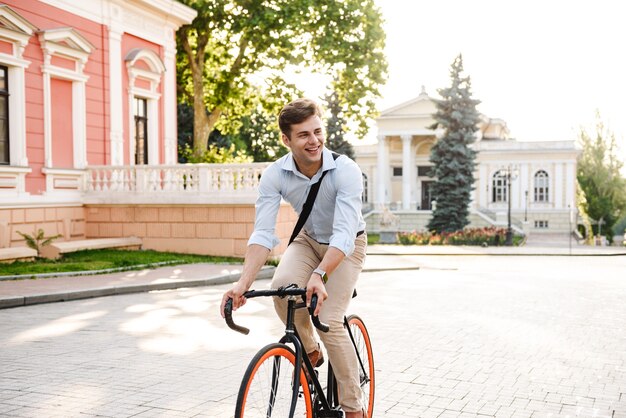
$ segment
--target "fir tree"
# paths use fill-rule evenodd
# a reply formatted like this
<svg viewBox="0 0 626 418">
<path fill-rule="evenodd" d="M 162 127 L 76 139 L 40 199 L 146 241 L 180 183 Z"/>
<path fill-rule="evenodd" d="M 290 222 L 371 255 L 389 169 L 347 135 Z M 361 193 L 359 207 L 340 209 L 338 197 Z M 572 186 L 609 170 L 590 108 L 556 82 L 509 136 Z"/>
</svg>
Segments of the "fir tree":
<svg viewBox="0 0 626 418">
<path fill-rule="evenodd" d="M 463 67 L 462 57 L 460 54 L 452 64 L 450 72 L 451 78 L 451 87 L 437 90 L 443 99 L 436 101 L 437 110 L 434 115 L 435 123 L 431 129 L 440 128 L 444 131 L 443 135 L 431 149 L 430 160 L 433 164 L 433 174 L 436 179 L 432 191 L 436 204 L 432 218 L 428 225 L 429 230 L 439 232 L 450 232 L 463 229 L 469 222 L 468 216 L 469 212 L 470 195 L 473 188 L 476 152 L 469 146 L 475 139 L 475 133 L 478 129 L 479 114 L 476 108 L 480 101 L 472 99 L 470 77 L 462 77 Z"/>
<path fill-rule="evenodd" d="M 326 133 L 326 147 L 331 150 L 341 154 L 345 155 L 354 160 L 355 156 L 353 147 L 344 137 L 346 122 L 343 116 L 342 109 L 338 99 L 337 93 L 334 92 L 325 97 L 330 115 L 327 120 Z"/>
</svg>

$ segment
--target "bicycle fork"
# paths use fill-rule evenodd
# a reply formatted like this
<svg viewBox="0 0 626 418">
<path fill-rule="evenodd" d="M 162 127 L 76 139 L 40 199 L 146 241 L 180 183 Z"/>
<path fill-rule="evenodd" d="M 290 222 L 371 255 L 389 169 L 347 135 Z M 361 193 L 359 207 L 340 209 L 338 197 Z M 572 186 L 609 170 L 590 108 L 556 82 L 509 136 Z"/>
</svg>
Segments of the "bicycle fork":
<svg viewBox="0 0 626 418">
<path fill-rule="evenodd" d="M 367 384 L 370 380 L 368 373 L 364 365 L 355 340 L 351 330 L 346 316 L 344 316 L 344 325 L 346 328 L 353 346 L 354 347 L 361 371 L 359 374 L 360 385 Z"/>
</svg>

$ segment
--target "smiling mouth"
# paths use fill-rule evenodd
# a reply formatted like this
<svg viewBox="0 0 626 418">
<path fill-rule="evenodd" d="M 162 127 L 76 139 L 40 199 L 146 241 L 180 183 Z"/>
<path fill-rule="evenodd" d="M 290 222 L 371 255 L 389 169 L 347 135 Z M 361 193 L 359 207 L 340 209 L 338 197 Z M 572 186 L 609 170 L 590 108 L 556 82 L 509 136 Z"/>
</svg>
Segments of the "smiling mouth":
<svg viewBox="0 0 626 418">
<path fill-rule="evenodd" d="M 304 149 L 309 153 L 316 153 L 319 149 L 320 147 L 318 146 L 314 148 L 310 148 Z"/>
</svg>

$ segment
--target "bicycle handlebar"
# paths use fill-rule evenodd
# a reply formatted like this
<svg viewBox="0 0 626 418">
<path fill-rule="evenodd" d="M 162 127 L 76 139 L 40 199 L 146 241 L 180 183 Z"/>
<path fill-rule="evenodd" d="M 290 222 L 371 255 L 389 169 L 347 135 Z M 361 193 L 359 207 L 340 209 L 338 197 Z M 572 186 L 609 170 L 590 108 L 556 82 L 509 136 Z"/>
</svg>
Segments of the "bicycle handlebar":
<svg viewBox="0 0 626 418">
<path fill-rule="evenodd" d="M 266 290 L 253 290 L 245 292 L 243 296 L 247 298 L 274 296 L 284 297 L 287 296 L 302 296 L 303 301 L 306 295 L 306 288 L 288 287 L 282 287 L 278 289 Z M 232 298 L 229 298 L 226 303 L 224 309 L 225 321 L 230 328 L 245 335 L 249 333 L 250 329 L 236 324 L 232 319 L 233 303 Z M 313 314 L 317 305 L 318 298 L 316 294 L 313 294 L 311 301 L 311 305 L 308 309 L 315 327 L 323 332 L 329 332 L 329 326 L 321 322 L 318 317 Z"/>
</svg>

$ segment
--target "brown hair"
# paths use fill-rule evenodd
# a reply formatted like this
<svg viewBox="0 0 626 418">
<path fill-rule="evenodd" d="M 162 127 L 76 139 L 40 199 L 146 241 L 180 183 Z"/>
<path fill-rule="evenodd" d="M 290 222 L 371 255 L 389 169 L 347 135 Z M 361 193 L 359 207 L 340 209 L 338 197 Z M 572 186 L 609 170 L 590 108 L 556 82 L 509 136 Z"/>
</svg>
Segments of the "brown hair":
<svg viewBox="0 0 626 418">
<path fill-rule="evenodd" d="M 279 115 L 279 125 L 281 132 L 289 138 L 291 133 L 291 125 L 302 123 L 305 120 L 314 115 L 321 117 L 322 116 L 320 107 L 312 100 L 305 98 L 299 98 L 284 106 Z"/>
</svg>

